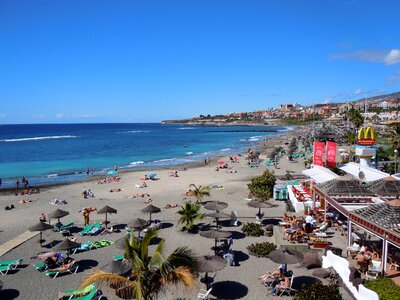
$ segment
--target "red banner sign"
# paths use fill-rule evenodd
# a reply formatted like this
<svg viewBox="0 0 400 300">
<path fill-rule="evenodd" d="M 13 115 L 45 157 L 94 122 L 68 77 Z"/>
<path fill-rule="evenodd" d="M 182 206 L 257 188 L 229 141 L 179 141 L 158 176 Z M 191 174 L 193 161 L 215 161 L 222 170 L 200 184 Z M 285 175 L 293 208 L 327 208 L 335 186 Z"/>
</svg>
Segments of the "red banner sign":
<svg viewBox="0 0 400 300">
<path fill-rule="evenodd" d="M 327 143 L 326 158 L 326 166 L 329 167 L 336 167 L 336 144 L 337 143 L 328 141 Z"/>
<path fill-rule="evenodd" d="M 322 159 L 325 146 L 324 142 L 314 142 L 314 149 L 313 160 L 313 164 L 316 165 L 323 166 L 323 162 Z"/>
</svg>

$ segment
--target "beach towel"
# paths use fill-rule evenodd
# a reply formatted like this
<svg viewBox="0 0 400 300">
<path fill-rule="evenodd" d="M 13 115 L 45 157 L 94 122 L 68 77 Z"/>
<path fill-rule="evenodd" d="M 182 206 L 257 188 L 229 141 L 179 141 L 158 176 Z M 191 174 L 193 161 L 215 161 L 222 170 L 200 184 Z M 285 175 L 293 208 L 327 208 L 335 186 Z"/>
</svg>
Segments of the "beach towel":
<svg viewBox="0 0 400 300">
<path fill-rule="evenodd" d="M 92 244 L 92 249 L 97 249 L 109 246 L 113 244 L 114 244 L 114 242 L 107 240 L 99 240 L 101 241 L 97 241 Z"/>
</svg>

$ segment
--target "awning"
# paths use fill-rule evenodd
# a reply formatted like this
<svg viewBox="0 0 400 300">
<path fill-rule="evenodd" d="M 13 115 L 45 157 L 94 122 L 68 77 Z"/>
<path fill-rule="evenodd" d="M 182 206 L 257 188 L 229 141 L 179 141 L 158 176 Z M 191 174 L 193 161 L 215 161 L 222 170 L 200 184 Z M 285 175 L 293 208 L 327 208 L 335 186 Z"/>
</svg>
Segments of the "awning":
<svg viewBox="0 0 400 300">
<path fill-rule="evenodd" d="M 368 182 L 375 181 L 390 176 L 390 174 L 380 171 L 374 168 L 370 167 L 360 166 L 362 165 L 352 162 L 351 162 L 339 168 L 349 174 L 351 174 L 354 178 L 359 179 L 359 175 L 361 171 L 362 172 L 364 173 L 365 177 L 362 181 Z"/>
<path fill-rule="evenodd" d="M 312 168 L 308 169 L 302 171 L 302 173 L 311 178 L 318 183 L 322 183 L 331 180 L 335 179 L 339 177 L 339 175 L 338 175 L 326 168 L 321 166 L 314 165 Z"/>
</svg>

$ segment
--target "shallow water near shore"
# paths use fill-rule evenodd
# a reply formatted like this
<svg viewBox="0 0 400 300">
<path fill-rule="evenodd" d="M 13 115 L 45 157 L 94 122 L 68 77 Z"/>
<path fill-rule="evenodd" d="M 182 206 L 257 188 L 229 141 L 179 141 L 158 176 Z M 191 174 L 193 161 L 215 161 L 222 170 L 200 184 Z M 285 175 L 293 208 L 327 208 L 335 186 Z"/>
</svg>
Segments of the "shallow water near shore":
<svg viewBox="0 0 400 300">
<path fill-rule="evenodd" d="M 291 128 L 276 126 L 233 126 L 223 127 L 172 125 L 153 123 L 145 124 L 46 124 L 24 125 L 6 125 L 0 126 L 0 177 L 3 183 L 1 187 L 12 187 L 16 178 L 23 176 L 27 177 L 32 185 L 48 184 L 80 180 L 87 177 L 86 170 L 90 170 L 90 175 L 104 174 L 116 165 L 121 169 L 150 168 L 166 167 L 198 161 L 210 156 L 241 152 L 247 147 L 255 144 L 266 138 L 283 133 Z"/>
</svg>

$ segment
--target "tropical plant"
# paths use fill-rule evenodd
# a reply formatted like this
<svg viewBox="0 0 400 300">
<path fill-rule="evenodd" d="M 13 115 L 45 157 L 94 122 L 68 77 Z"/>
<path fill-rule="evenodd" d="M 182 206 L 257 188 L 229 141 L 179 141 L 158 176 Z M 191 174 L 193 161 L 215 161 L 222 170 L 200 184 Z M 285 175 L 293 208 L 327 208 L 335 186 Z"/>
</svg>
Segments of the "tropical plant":
<svg viewBox="0 0 400 300">
<path fill-rule="evenodd" d="M 273 194 L 273 188 L 275 184 L 276 180 L 276 178 L 273 171 L 266 170 L 262 175 L 251 179 L 251 181 L 248 185 L 248 188 L 251 194 L 258 198 L 262 200 L 266 200 L 272 198 Z"/>
<path fill-rule="evenodd" d="M 248 236 L 253 236 L 258 237 L 264 235 L 264 231 L 261 225 L 256 223 L 247 223 L 242 226 L 242 232 Z"/>
<path fill-rule="evenodd" d="M 192 251 L 186 247 L 177 248 L 169 257 L 163 257 L 164 240 L 162 239 L 150 256 L 149 251 L 149 246 L 153 240 L 157 238 L 157 231 L 153 229 L 149 229 L 146 233 L 142 240 L 140 240 L 133 236 L 126 242 L 125 253 L 124 257 L 131 261 L 131 275 L 129 278 L 119 275 L 96 270 L 87 276 L 81 284 L 79 288 L 84 288 L 93 283 L 101 284 L 105 283 L 109 284 L 117 290 L 122 297 L 130 297 L 139 300 L 147 300 L 154 299 L 169 286 L 176 284 L 181 283 L 187 288 L 195 286 L 196 282 L 197 262 L 193 255 Z"/>
<path fill-rule="evenodd" d="M 358 128 L 363 124 L 364 120 L 363 116 L 361 115 L 360 111 L 357 110 L 353 108 L 346 112 L 346 118 L 351 122 L 352 122 L 356 129 L 357 128 Z"/>
<path fill-rule="evenodd" d="M 183 228 L 183 230 L 187 229 L 189 231 L 193 228 L 195 220 L 196 221 L 201 220 L 204 216 L 205 215 L 200 212 L 201 207 L 199 204 L 190 202 L 186 202 L 184 206 L 181 206 L 181 210 L 177 211 L 177 212 L 180 216 L 179 221 L 178 219 L 178 224 L 185 223 L 185 225 Z"/>
<path fill-rule="evenodd" d="M 365 287 L 374 291 L 378 294 L 380 300 L 392 300 L 399 299 L 400 291 L 400 287 L 395 284 L 391 279 L 387 278 L 377 278 L 377 279 L 369 281 L 365 284 Z"/>
<path fill-rule="evenodd" d="M 190 190 L 192 195 L 195 197 L 197 202 L 201 202 L 204 196 L 210 196 L 210 191 L 212 190 L 208 187 L 204 186 L 201 185 L 197 186 L 194 184 L 190 184 L 189 187 Z"/>
<path fill-rule="evenodd" d="M 341 300 L 343 299 L 341 295 L 338 287 L 334 285 L 323 285 L 321 281 L 318 280 L 313 284 L 307 287 L 303 288 L 298 291 L 294 297 L 294 300 Z"/>
<path fill-rule="evenodd" d="M 272 251 L 276 250 L 277 246 L 275 244 L 267 242 L 262 242 L 264 243 L 254 243 L 248 246 L 247 249 L 249 252 L 249 253 L 258 257 L 267 257 Z"/>
</svg>

